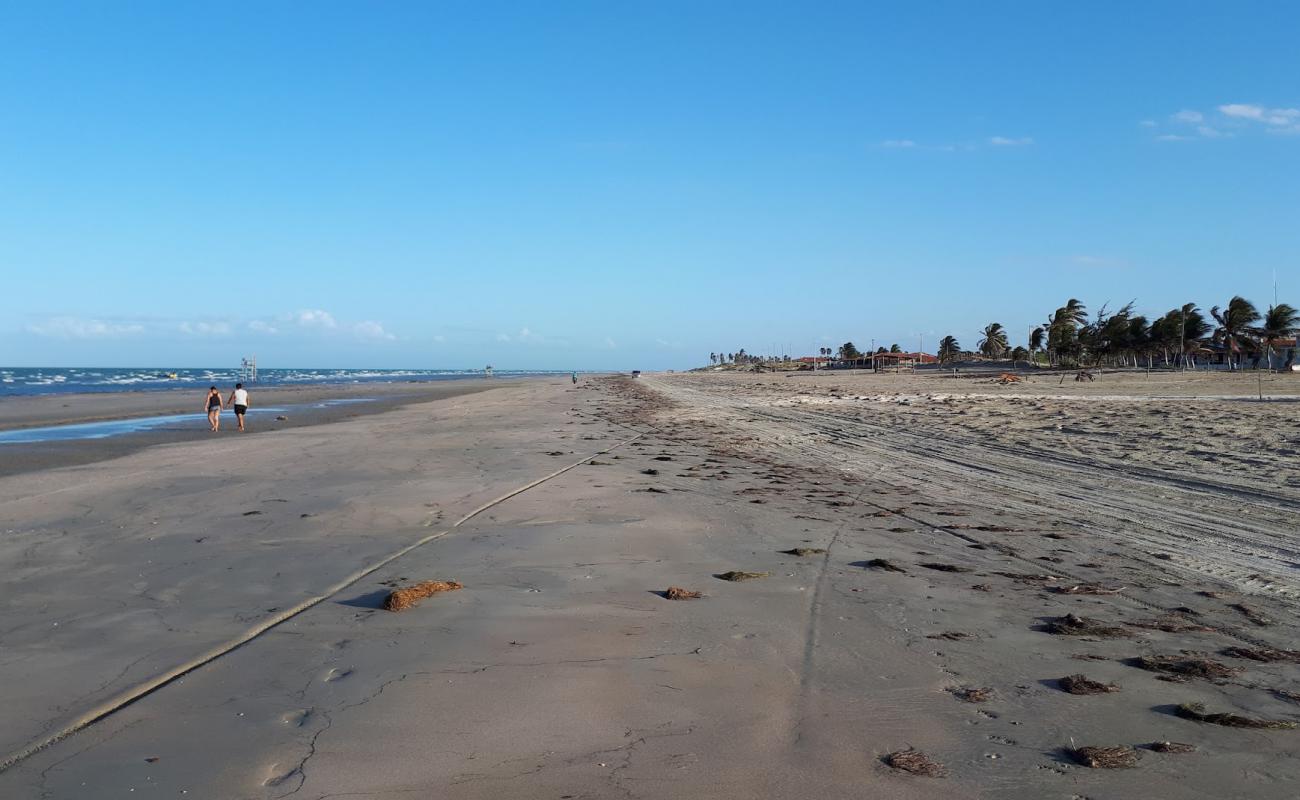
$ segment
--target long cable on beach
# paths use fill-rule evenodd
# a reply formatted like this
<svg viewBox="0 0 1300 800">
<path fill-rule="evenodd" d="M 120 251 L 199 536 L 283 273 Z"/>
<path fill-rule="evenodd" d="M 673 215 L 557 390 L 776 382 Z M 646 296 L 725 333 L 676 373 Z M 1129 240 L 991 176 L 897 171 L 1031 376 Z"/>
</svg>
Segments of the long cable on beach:
<svg viewBox="0 0 1300 800">
<path fill-rule="evenodd" d="M 302 601 L 278 614 L 259 623 L 233 639 L 212 648 L 188 661 L 122 692 L 79 716 L 57 731 L 6 757 L 0 764 L 1 773 L 33 755 L 171 683 L 181 677 L 245 645 L 269 630 L 299 615 L 419 547 L 448 535 L 467 522 L 488 509 L 551 480 L 596 458 L 642 438 L 646 432 L 640 432 L 631 438 L 594 453 L 502 495 L 481 505 L 463 516 L 447 528 L 424 536 L 375 562 L 348 575 L 329 587 L 322 593 Z"/>
</svg>

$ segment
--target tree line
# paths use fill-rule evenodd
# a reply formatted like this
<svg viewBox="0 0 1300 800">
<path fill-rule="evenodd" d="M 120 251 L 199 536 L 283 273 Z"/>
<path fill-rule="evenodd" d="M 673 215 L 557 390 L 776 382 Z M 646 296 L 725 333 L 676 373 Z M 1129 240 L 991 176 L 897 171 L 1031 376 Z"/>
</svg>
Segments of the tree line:
<svg viewBox="0 0 1300 800">
<path fill-rule="evenodd" d="M 1292 337 L 1300 326 L 1300 312 L 1286 303 L 1273 304 L 1262 315 L 1255 305 L 1241 296 L 1235 296 L 1224 306 L 1212 306 L 1208 318 L 1195 303 L 1188 303 L 1152 320 L 1135 312 L 1132 301 L 1113 313 L 1103 305 L 1090 320 L 1085 304 L 1073 298 L 1050 315 L 1044 324 L 1032 328 L 1024 345 L 1012 346 L 1008 333 L 1001 323 L 992 322 L 983 329 L 975 351 L 986 357 L 1038 362 L 1040 352 L 1051 366 L 1083 366 L 1090 365 L 1139 366 L 1144 362 L 1149 369 L 1160 359 L 1165 366 L 1196 366 L 1198 356 L 1208 343 L 1222 348 L 1227 365 L 1233 370 L 1242 368 L 1244 358 L 1250 357 L 1256 367 L 1266 356 L 1270 366 L 1279 341 Z M 941 339 L 938 355 L 942 363 L 959 359 L 964 351 L 956 338 L 950 335 Z M 1294 360 L 1294 347 L 1287 347 L 1284 368 L 1289 368 Z"/>
</svg>

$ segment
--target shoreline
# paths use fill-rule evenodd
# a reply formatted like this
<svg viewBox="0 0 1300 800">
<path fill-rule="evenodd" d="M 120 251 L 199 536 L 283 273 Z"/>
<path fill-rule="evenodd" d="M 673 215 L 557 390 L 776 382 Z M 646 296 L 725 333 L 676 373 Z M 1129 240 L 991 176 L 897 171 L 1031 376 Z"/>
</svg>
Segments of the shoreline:
<svg viewBox="0 0 1300 800">
<path fill-rule="evenodd" d="M 40 470 L 82 465 L 117 458 L 151 447 L 212 440 L 223 441 L 238 434 L 233 413 L 228 409 L 222 412 L 220 432 L 208 432 L 206 417 L 199 407 L 202 396 L 193 392 L 144 392 L 90 393 L 49 396 L 22 396 L 21 401 L 0 403 L 0 431 L 169 416 L 178 414 L 193 415 L 193 419 L 148 430 L 122 433 L 106 437 L 24 443 L 0 443 L 0 476 L 19 475 Z M 379 414 L 413 404 L 485 392 L 538 381 L 560 382 L 548 376 L 522 378 L 472 378 L 404 384 L 322 384 L 249 390 L 254 408 L 289 406 L 286 420 L 249 417 L 247 437 Z M 370 402 L 348 402 L 319 406 L 327 401 L 366 399 Z"/>
</svg>

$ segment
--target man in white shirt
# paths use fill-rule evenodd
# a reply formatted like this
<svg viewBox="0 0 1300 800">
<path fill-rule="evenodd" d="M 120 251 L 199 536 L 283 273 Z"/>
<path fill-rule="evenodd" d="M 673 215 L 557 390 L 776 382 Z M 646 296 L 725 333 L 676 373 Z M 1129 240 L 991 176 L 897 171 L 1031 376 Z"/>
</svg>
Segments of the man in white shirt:
<svg viewBox="0 0 1300 800">
<path fill-rule="evenodd" d="M 233 406 L 237 421 L 239 431 L 244 433 L 245 429 L 244 421 L 249 402 L 248 393 L 243 387 L 242 383 L 237 383 L 229 399 L 228 404 Z"/>
</svg>

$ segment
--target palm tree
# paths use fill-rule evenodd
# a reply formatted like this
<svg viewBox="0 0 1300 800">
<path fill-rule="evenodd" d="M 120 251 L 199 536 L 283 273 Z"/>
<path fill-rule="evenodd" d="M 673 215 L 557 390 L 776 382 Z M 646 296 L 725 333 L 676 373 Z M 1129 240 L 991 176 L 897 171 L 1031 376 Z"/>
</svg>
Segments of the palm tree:
<svg viewBox="0 0 1300 800">
<path fill-rule="evenodd" d="M 1277 340 L 1290 337 L 1300 326 L 1300 311 L 1287 304 L 1283 303 L 1270 306 L 1264 317 L 1263 324 L 1254 330 L 1255 334 L 1264 340 L 1267 350 L 1268 367 L 1272 370 L 1272 359 L 1273 345 Z"/>
<path fill-rule="evenodd" d="M 1065 305 L 1057 309 L 1047 322 L 1047 349 L 1050 361 L 1054 354 L 1058 360 L 1066 354 L 1074 354 L 1077 360 L 1079 354 L 1078 329 L 1086 323 L 1088 315 L 1085 307 L 1080 300 L 1070 298 Z"/>
<path fill-rule="evenodd" d="M 957 339 L 951 335 L 947 335 L 940 341 L 938 349 L 938 356 L 941 363 L 946 363 L 957 358 L 959 356 L 961 348 Z"/>
<path fill-rule="evenodd" d="M 989 324 L 982 332 L 983 337 L 977 345 L 978 350 L 984 355 L 991 358 L 997 358 L 1003 355 L 1008 349 L 1008 340 L 1006 332 L 1001 324 L 995 322 Z"/>
<path fill-rule="evenodd" d="M 1214 340 L 1223 346 L 1230 370 L 1239 367 L 1239 360 L 1235 365 L 1233 359 L 1234 353 L 1240 353 L 1244 344 L 1248 349 L 1253 344 L 1250 338 L 1252 324 L 1261 318 L 1254 305 L 1240 296 L 1234 296 L 1225 308 L 1214 306 L 1211 310 L 1212 317 L 1218 322 L 1219 326 L 1214 332 Z"/>
<path fill-rule="evenodd" d="M 1038 326 L 1031 331 L 1029 339 L 1029 352 L 1031 360 L 1036 364 L 1036 353 L 1044 347 L 1046 336 L 1046 331 L 1042 326 Z"/>
<path fill-rule="evenodd" d="M 901 353 L 902 351 L 900 346 L 896 343 L 891 345 L 889 352 L 892 353 Z"/>
</svg>

